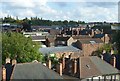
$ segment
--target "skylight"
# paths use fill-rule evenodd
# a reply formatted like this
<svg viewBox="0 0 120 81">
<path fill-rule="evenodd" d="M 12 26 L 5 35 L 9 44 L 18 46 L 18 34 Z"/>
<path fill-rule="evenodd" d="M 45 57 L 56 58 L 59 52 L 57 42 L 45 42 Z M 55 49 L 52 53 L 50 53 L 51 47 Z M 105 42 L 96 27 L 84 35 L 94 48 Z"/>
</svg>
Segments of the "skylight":
<svg viewBox="0 0 120 81">
<path fill-rule="evenodd" d="M 93 41 L 90 41 L 91 44 L 95 44 L 97 42 Z"/>
</svg>

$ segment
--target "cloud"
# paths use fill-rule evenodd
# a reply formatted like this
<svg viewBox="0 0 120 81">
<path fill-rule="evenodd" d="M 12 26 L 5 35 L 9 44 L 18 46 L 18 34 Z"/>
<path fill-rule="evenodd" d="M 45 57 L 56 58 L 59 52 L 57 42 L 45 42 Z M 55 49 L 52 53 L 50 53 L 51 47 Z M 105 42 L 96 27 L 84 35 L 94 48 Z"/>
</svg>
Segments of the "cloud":
<svg viewBox="0 0 120 81">
<path fill-rule="evenodd" d="M 47 2 L 47 0 L 39 0 L 41 1 L 35 0 L 15 0 L 17 1 L 9 0 L 12 2 L 5 2 L 1 4 L 3 4 L 2 7 L 3 8 L 1 13 L 1 17 L 3 17 L 7 15 L 18 16 L 19 18 L 30 17 L 34 17 L 36 16 L 41 17 L 45 19 L 56 20 L 74 20 L 91 21 L 117 21 L 117 15 L 118 17 L 117 11 L 118 13 L 117 8 L 117 4 L 115 3 L 104 3 L 102 4 L 101 2 L 97 3 L 93 2 L 81 2 L 83 3 L 79 2 L 80 3 L 74 2 L 67 2 L 69 3 L 63 2 Z M 53 4 L 48 4 L 51 3 Z"/>
</svg>

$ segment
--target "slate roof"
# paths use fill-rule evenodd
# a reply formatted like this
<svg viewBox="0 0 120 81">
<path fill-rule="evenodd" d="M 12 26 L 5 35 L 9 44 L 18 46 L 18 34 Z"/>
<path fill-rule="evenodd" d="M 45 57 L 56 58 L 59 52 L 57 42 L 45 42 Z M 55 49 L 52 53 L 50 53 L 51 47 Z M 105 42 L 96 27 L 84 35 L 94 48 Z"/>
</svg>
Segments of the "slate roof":
<svg viewBox="0 0 120 81">
<path fill-rule="evenodd" d="M 80 71 L 80 78 L 89 78 L 95 76 L 99 76 L 113 74 L 118 74 L 119 72 L 119 70 L 118 70 L 109 64 L 98 57 L 96 56 L 92 56 L 90 57 L 82 57 L 79 59 L 80 65 L 79 63 L 80 67 L 78 68 L 82 69 Z"/>
<path fill-rule="evenodd" d="M 92 37 L 95 38 L 100 38 L 104 37 L 104 34 L 96 34 Z"/>
<path fill-rule="evenodd" d="M 81 42 L 83 44 L 87 44 L 92 43 L 89 41 L 94 41 L 96 43 L 103 43 L 103 41 L 101 39 L 97 38 L 91 38 L 87 39 L 80 39 L 79 42 Z"/>
<path fill-rule="evenodd" d="M 52 70 L 48 69 L 45 65 L 44 67 L 41 63 L 24 63 L 20 64 L 16 64 L 14 68 L 13 73 L 11 78 L 14 79 L 62 79 L 62 77 L 57 73 Z"/>
<path fill-rule="evenodd" d="M 44 39 L 45 41 L 46 36 L 31 36 L 32 40 L 39 40 Z"/>
<path fill-rule="evenodd" d="M 80 50 L 72 46 L 63 46 L 61 47 L 50 47 L 40 48 L 39 51 L 43 54 L 47 54 L 59 52 L 76 52 L 80 51 Z M 47 51 L 46 52 L 46 50 L 47 50 Z"/>
</svg>

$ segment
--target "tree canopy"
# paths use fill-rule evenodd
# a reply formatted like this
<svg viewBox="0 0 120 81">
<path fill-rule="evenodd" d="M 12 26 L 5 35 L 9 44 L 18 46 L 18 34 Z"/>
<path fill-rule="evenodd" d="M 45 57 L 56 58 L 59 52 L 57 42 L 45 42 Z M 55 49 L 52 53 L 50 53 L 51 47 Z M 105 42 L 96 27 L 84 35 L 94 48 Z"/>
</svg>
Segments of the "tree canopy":
<svg viewBox="0 0 120 81">
<path fill-rule="evenodd" d="M 4 65 L 4 63 L 6 58 L 8 57 L 12 59 L 16 59 L 18 61 L 16 62 L 22 63 L 26 62 L 30 62 L 34 60 L 36 60 L 41 61 L 42 59 L 42 54 L 40 54 L 38 48 L 39 50 L 40 45 L 35 42 L 33 42 L 31 38 L 27 38 L 22 35 L 23 34 L 18 33 L 14 33 L 10 32 L 11 33 L 2 33 L 2 60 Z"/>
<path fill-rule="evenodd" d="M 120 52 L 120 30 L 118 30 L 113 36 L 113 43 L 114 41 L 117 48 L 119 54 Z"/>
</svg>

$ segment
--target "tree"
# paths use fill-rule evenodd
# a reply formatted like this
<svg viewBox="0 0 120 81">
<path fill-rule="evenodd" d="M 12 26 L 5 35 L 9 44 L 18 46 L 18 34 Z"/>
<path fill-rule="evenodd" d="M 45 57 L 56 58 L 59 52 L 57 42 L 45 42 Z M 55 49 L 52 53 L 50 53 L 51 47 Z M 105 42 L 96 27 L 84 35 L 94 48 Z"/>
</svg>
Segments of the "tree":
<svg viewBox="0 0 120 81">
<path fill-rule="evenodd" d="M 113 42 L 115 42 L 118 52 L 119 54 L 120 52 L 120 31 L 117 31 L 113 36 Z"/>
<path fill-rule="evenodd" d="M 18 63 L 30 62 L 34 60 L 43 61 L 41 60 L 42 58 L 42 54 L 40 54 L 38 50 L 40 46 L 35 42 L 33 42 L 31 38 L 27 38 L 22 35 L 23 34 L 17 33 L 2 33 L 2 38 L 3 36 L 2 41 L 2 60 L 4 65 L 4 63 L 6 58 L 8 57 L 12 59 L 16 59 Z"/>
<path fill-rule="evenodd" d="M 90 55 L 95 56 L 96 56 L 100 57 L 102 53 L 103 49 L 104 50 L 108 53 L 110 53 L 110 52 L 112 48 L 112 44 L 104 44 L 102 47 L 95 51 Z"/>
</svg>

